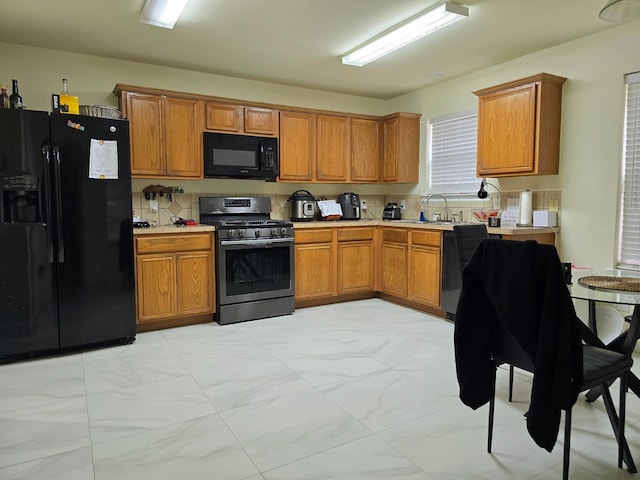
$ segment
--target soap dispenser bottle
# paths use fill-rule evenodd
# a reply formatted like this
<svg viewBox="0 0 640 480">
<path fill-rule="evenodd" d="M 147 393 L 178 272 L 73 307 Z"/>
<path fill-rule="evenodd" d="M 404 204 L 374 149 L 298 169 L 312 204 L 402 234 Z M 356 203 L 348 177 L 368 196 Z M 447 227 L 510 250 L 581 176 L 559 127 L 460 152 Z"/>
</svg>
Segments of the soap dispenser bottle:
<svg viewBox="0 0 640 480">
<path fill-rule="evenodd" d="M 426 220 L 424 213 L 424 207 L 425 206 L 421 205 L 420 210 L 419 221 L 421 222 L 425 222 Z"/>
</svg>

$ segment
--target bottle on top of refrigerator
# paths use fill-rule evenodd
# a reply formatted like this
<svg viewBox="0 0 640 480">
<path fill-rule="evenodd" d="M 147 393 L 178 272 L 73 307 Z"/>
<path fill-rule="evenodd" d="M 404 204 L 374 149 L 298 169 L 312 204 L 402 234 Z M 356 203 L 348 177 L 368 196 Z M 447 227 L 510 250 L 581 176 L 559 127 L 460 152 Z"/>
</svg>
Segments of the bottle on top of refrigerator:
<svg viewBox="0 0 640 480">
<path fill-rule="evenodd" d="M 11 109 L 23 109 L 23 103 L 22 98 L 19 94 L 18 89 L 18 81 L 15 79 L 11 81 L 13 86 L 12 93 L 9 98 L 10 106 Z"/>
<path fill-rule="evenodd" d="M 1 84 L 0 89 L 0 108 L 4 108 L 6 109 L 10 108 L 9 97 L 8 93 L 7 92 L 7 87 Z"/>
<path fill-rule="evenodd" d="M 78 97 L 70 94 L 68 91 L 67 79 L 66 78 L 62 80 L 63 84 L 63 90 L 59 96 L 59 109 L 60 113 L 75 114 L 79 114 L 79 108 Z"/>
</svg>

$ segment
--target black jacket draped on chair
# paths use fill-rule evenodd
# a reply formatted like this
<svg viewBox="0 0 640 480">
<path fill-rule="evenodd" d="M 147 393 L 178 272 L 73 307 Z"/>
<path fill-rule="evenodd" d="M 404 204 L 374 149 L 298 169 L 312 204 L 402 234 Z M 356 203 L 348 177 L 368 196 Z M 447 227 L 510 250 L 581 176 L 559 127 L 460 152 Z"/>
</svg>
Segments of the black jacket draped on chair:
<svg viewBox="0 0 640 480">
<path fill-rule="evenodd" d="M 527 428 L 534 441 L 541 447 L 551 452 L 557 439 L 561 410 L 575 404 L 582 381 L 582 347 L 577 316 L 564 281 L 563 271 L 555 247 L 530 241 L 522 242 L 490 239 L 482 242 L 464 269 L 461 293 L 456 314 L 454 339 L 457 375 L 460 388 L 460 399 L 474 410 L 491 400 L 495 369 L 494 356 L 500 361 L 495 340 L 502 326 L 518 344 L 528 359 L 534 373 L 529 410 L 527 417 Z"/>
</svg>

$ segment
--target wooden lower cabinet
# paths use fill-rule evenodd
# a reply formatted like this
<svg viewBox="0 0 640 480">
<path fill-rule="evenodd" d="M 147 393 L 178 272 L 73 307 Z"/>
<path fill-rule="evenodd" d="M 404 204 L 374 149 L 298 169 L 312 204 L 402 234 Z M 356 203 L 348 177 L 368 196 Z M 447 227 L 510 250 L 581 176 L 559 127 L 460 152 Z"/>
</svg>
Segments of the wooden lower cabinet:
<svg viewBox="0 0 640 480">
<path fill-rule="evenodd" d="M 211 315 L 210 321 L 215 310 L 214 292 L 215 288 L 213 241 L 211 233 L 196 233 L 192 234 L 142 235 L 135 237 L 136 257 L 137 321 L 139 325 L 148 322 L 155 322 L 199 315 Z"/>
<path fill-rule="evenodd" d="M 306 306 L 358 298 L 367 298 L 382 293 L 384 297 L 412 307 L 437 314 L 441 307 L 442 257 L 442 231 L 414 228 L 377 226 L 365 227 L 337 226 L 318 228 L 300 228 L 295 231 L 295 299 L 302 306 Z M 532 239 L 542 243 L 555 244 L 555 233 L 536 233 L 517 235 L 503 235 L 505 239 L 522 240 Z"/>
<path fill-rule="evenodd" d="M 407 273 L 408 263 L 408 230 L 404 229 L 400 229 L 384 228 L 382 234 L 382 249 L 381 256 L 382 260 L 381 273 L 381 287 L 383 292 L 403 298 L 407 298 L 408 290 L 408 277 Z"/>
<path fill-rule="evenodd" d="M 337 230 L 338 266 L 337 270 L 338 278 L 338 294 L 348 294 L 374 291 L 374 228 L 346 228 Z"/>
<path fill-rule="evenodd" d="M 441 232 L 433 232 L 413 230 L 411 234 L 410 268 L 409 277 L 409 299 L 436 308 L 440 308 L 441 276 Z"/>
<path fill-rule="evenodd" d="M 332 229 L 311 229 L 295 233 L 295 300 L 306 300 L 334 296 L 335 286 L 335 248 L 333 242 L 334 234 Z"/>
</svg>

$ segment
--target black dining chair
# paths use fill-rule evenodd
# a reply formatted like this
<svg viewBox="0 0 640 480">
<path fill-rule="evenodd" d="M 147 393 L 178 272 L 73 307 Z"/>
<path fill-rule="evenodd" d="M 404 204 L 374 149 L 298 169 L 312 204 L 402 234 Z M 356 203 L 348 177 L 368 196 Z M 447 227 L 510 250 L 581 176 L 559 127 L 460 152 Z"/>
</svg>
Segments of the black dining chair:
<svg viewBox="0 0 640 480">
<path fill-rule="evenodd" d="M 622 469 L 627 381 L 627 375 L 633 363 L 630 357 L 600 346 L 583 344 L 583 337 L 594 340 L 585 324 L 576 316 L 572 301 L 564 281 L 563 271 L 555 247 L 530 241 L 523 242 L 489 239 L 480 244 L 464 269 L 461 294 L 456 315 L 454 338 L 456 365 L 461 401 L 475 409 L 489 402 L 488 438 L 487 451 L 492 452 L 497 367 L 504 362 L 533 373 L 530 403 L 526 418 L 528 432 L 539 446 L 551 452 L 556 442 L 559 430 L 561 410 L 565 410 L 563 468 L 563 479 L 568 479 L 571 429 L 571 410 L 580 392 L 598 387 L 609 397 L 609 383 L 620 378 L 619 415 L 614 430 L 618 444 L 618 467 Z"/>
<path fill-rule="evenodd" d="M 462 271 L 480 243 L 489 237 L 487 228 L 485 224 L 472 224 L 468 225 L 454 225 L 453 230 L 456 241 L 456 247 L 458 254 L 458 258 L 460 266 L 460 273 Z"/>
</svg>

